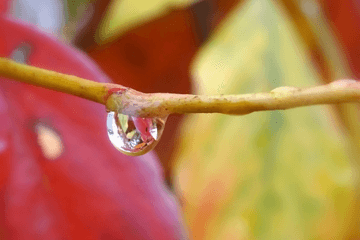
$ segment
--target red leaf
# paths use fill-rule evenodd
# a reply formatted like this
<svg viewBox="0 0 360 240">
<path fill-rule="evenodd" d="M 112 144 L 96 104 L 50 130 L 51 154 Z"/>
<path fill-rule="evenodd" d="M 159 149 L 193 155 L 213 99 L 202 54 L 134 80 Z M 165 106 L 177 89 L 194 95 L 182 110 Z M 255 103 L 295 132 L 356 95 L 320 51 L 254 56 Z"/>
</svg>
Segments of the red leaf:
<svg viewBox="0 0 360 240">
<path fill-rule="evenodd" d="M 360 39 L 360 1 L 350 0 L 337 1 L 333 0 L 322 0 L 321 3 L 323 7 L 325 13 L 327 17 L 330 21 L 333 28 L 334 32 L 342 46 L 345 54 L 347 58 L 351 69 L 354 74 L 357 78 L 360 78 L 360 47 L 359 43 Z"/>
<path fill-rule="evenodd" d="M 106 116 L 103 106 L 72 96 L 4 79 L 0 79 L 0 86 L 0 170 L 0 190 L 1 204 L 0 233 L 10 239 L 179 239 L 185 237 L 178 211 L 178 205 L 163 183 L 163 177 L 156 158 L 152 153 L 141 157 L 130 157 L 120 154 L 111 144 L 107 138 L 105 122 Z M 95 65 L 79 52 L 41 33 L 33 27 L 25 25 L 0 17 L 0 56 L 8 57 L 20 46 L 26 46 L 30 48 L 28 64 L 103 82 L 108 80 Z M 63 144 L 63 152 L 54 160 L 47 159 L 37 141 L 38 136 L 36 130 L 39 125 L 55 130 L 60 137 Z"/>
<path fill-rule="evenodd" d="M 6 13 L 9 9 L 11 2 L 11 0 L 0 0 L 0 14 Z"/>
<path fill-rule="evenodd" d="M 174 10 L 167 14 L 128 31 L 128 32 L 108 43 L 100 46 L 94 46 L 89 47 L 89 43 L 93 42 L 93 34 L 87 34 L 80 38 L 89 54 L 115 82 L 135 89 L 144 92 L 161 92 L 190 93 L 191 87 L 190 66 L 194 56 L 202 42 L 206 40 L 208 33 L 214 29 L 226 15 L 230 10 L 242 1 L 238 0 L 206 0 L 193 5 L 187 8 L 178 10 Z M 177 128 L 181 120 L 181 116 L 170 116 L 167 121 L 167 126 L 162 136 L 162 141 L 160 141 L 155 150 L 158 154 L 162 163 L 165 167 L 166 175 L 167 179 L 170 180 L 171 157 L 173 148 L 175 144 Z M 89 25 L 88 30 L 94 27 Z"/>
</svg>

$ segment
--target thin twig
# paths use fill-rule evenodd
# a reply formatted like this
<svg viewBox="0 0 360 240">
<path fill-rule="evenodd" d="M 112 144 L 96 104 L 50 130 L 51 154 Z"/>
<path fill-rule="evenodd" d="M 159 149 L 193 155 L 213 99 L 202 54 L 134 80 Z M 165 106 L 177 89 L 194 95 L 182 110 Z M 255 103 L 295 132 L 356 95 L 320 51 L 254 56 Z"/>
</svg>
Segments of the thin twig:
<svg viewBox="0 0 360 240">
<path fill-rule="evenodd" d="M 103 104 L 105 104 L 107 94 L 109 89 L 116 87 L 114 84 L 106 84 L 88 80 L 74 76 L 59 73 L 23 64 L 21 64 L 9 59 L 0 57 L 0 77 L 4 77 L 26 83 L 69 94 L 73 95 Z M 117 85 L 118 88 L 123 86 Z"/>
<path fill-rule="evenodd" d="M 351 102 L 356 102 L 360 100 L 360 83 L 354 80 L 339 80 L 326 85 L 302 89 L 293 87 L 280 87 L 275 89 L 268 93 L 261 93 L 237 95 L 224 95 L 212 96 L 180 94 L 158 93 L 146 94 L 115 84 L 99 83 L 77 77 L 46 70 L 17 63 L 8 59 L 0 58 L 0 77 L 4 77 L 81 97 L 99 103 L 104 104 L 109 111 L 117 111 L 129 115 L 143 117 L 165 116 L 169 114 L 204 113 L 218 113 L 240 115 L 258 111 L 289 109 L 303 106 Z"/>
<path fill-rule="evenodd" d="M 194 95 L 172 94 L 157 93 L 153 94 L 145 94 L 130 89 L 118 95 L 112 94 L 113 109 L 117 109 L 124 114 L 144 117 L 159 116 L 163 116 L 175 113 L 179 114 L 194 113 L 218 113 L 238 115 L 246 114 L 257 111 L 274 110 L 280 110 L 293 108 L 312 105 L 354 102 L 360 100 L 360 83 L 354 80 L 339 80 L 330 84 L 303 89 L 292 87 L 280 87 L 275 89 L 268 93 L 263 93 L 236 95 L 222 95 L 214 96 Z"/>
</svg>

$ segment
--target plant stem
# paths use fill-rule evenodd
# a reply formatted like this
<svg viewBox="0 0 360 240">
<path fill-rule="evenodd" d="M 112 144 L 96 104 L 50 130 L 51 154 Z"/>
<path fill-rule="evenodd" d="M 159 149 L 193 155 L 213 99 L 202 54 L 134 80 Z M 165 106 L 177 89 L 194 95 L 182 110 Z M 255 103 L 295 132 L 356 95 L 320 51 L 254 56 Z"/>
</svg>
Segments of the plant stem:
<svg viewBox="0 0 360 240">
<path fill-rule="evenodd" d="M 144 117 L 163 116 L 175 113 L 179 114 L 194 113 L 219 113 L 237 115 L 242 115 L 251 113 L 256 111 L 277 110 L 282 110 L 311 105 L 328 104 L 351 102 L 356 102 L 360 100 L 360 82 L 353 80 L 339 80 L 326 85 L 302 89 L 293 87 L 280 87 L 275 89 L 268 93 L 261 93 L 237 95 L 224 95 L 212 96 L 157 93 L 151 94 L 146 94 L 130 89 L 118 95 L 114 94 L 111 97 L 116 107 L 112 107 L 125 114 Z"/>
<path fill-rule="evenodd" d="M 106 98 L 104 97 L 108 94 L 108 90 L 113 87 L 114 84 L 108 84 L 100 83 L 84 79 L 74 76 L 68 75 L 31 66 L 23 64 L 18 63 L 9 59 L 4 58 L 0 58 L 0 76 L 26 83 L 42 87 L 53 90 L 62 92 L 73 95 L 103 104 L 105 104 Z"/>
<path fill-rule="evenodd" d="M 99 103 L 104 104 L 108 110 L 139 117 L 145 117 L 164 116 L 175 113 L 179 114 L 194 113 L 218 113 L 238 115 L 246 114 L 257 111 L 290 109 L 303 106 L 351 102 L 356 102 L 360 100 L 360 82 L 353 80 L 339 80 L 326 85 L 302 89 L 293 87 L 280 87 L 268 93 L 261 93 L 237 95 L 223 95 L 213 96 L 159 93 L 145 94 L 116 84 L 100 83 L 72 76 L 17 63 L 11 60 L 4 58 L 0 58 L 0 77 L 5 77 L 26 83 L 66 93 L 84 98 Z"/>
</svg>

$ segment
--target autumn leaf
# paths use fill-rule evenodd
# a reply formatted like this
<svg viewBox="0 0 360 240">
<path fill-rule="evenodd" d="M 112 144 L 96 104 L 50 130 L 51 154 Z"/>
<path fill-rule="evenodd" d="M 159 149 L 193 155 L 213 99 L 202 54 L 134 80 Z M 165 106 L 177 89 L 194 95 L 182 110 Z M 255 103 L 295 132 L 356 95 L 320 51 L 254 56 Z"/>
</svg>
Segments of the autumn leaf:
<svg viewBox="0 0 360 240">
<path fill-rule="evenodd" d="M 187 237 L 182 224 L 176 201 L 164 184 L 161 168 L 155 155 L 149 154 L 142 157 L 130 157 L 120 154 L 108 140 L 106 132 L 106 113 L 103 106 L 72 96 L 8 80 L 3 78 L 0 82 L 0 107 L 1 111 L 0 144 L 1 163 L 0 180 L 1 211 L 4 213 L 0 219 L 0 237 L 9 239 L 182 239 Z M 33 26 L 21 24 L 0 16 L 0 56 L 13 58 L 31 65 L 103 82 L 108 80 L 98 67 L 83 54 L 76 50 L 59 42 L 40 32 Z"/>
<path fill-rule="evenodd" d="M 180 143 L 176 156 L 177 163 L 174 167 L 176 188 L 182 200 L 185 217 L 193 238 L 200 239 L 315 239 L 331 239 L 346 235 L 346 227 L 351 225 L 347 217 L 350 211 L 354 211 L 356 177 L 357 169 L 352 167 L 352 163 L 356 158 L 352 151 L 350 138 L 337 120 L 337 116 L 331 107 L 311 107 L 293 110 L 256 113 L 240 117 L 220 115 L 203 115 L 189 116 L 181 127 Z M 194 62 L 192 71 L 199 94 L 235 94 L 255 92 L 264 92 L 280 86 L 307 86 L 318 85 L 322 81 L 307 45 L 300 36 L 285 7 L 272 1 L 251 0 L 236 9 L 202 48 Z"/>
<path fill-rule="evenodd" d="M 190 73 L 190 67 L 194 57 L 202 43 L 206 40 L 208 36 L 237 3 L 242 2 L 238 0 L 224 1 L 214 1 L 210 0 L 202 1 L 175 0 L 147 1 L 138 0 L 136 1 L 116 1 L 112 2 L 102 22 L 98 24 L 98 29 L 94 35 L 88 35 L 87 40 L 82 38 L 84 43 L 93 42 L 93 44 L 85 48 L 88 53 L 115 82 L 143 92 L 157 92 L 190 93 L 194 87 Z M 176 134 L 179 124 L 182 120 L 182 116 L 170 116 L 167 121 L 166 128 L 163 133 L 162 140 L 155 149 L 165 169 L 166 178 L 170 181 L 173 150 L 177 143 L 178 136 Z"/>
</svg>

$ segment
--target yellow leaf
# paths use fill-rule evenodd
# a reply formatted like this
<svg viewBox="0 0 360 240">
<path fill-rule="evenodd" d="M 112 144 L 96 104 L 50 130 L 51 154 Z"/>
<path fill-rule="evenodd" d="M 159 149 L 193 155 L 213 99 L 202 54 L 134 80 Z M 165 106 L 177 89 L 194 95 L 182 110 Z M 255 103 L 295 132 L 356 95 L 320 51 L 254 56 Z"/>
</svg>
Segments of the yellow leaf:
<svg viewBox="0 0 360 240">
<path fill-rule="evenodd" d="M 110 4 L 109 9 L 102 22 L 100 26 L 99 35 L 101 41 L 104 41 L 110 37 L 116 34 L 120 34 L 133 27 L 144 23 L 154 18 L 158 17 L 167 13 L 173 9 L 179 8 L 183 8 L 199 0 L 131 0 L 115 0 Z"/>
<path fill-rule="evenodd" d="M 185 218 L 195 239 L 222 239 L 233 231 L 234 239 L 244 238 L 269 239 L 340 239 L 345 227 L 347 214 L 354 198 L 355 171 L 350 165 L 351 151 L 348 137 L 340 130 L 331 106 L 315 106 L 284 111 L 262 112 L 243 116 L 209 115 L 193 115 L 187 118 L 181 129 L 180 140 L 174 168 L 177 191 L 183 199 Z M 200 94 L 236 94 L 267 91 L 280 86 L 294 86 L 301 87 L 318 85 L 320 80 L 303 43 L 286 15 L 279 6 L 268 0 L 250 0 L 232 13 L 224 24 L 202 49 L 194 63 L 192 72 Z"/>
</svg>

